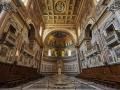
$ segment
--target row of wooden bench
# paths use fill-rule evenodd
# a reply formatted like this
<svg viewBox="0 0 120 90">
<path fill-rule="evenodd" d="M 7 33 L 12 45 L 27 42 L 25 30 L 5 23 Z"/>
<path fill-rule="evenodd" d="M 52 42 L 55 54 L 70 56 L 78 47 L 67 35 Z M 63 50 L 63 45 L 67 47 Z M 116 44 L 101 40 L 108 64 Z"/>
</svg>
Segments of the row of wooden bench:
<svg viewBox="0 0 120 90">
<path fill-rule="evenodd" d="M 39 77 L 30 77 L 28 78 L 16 78 L 2 81 L 0 81 L 0 88 L 10 88 L 18 86 L 29 82 L 36 79 L 41 78 Z"/>
<path fill-rule="evenodd" d="M 77 77 L 92 81 L 98 83 L 108 86 L 118 88 L 120 88 L 120 64 L 116 64 L 112 65 L 109 65 L 98 67 L 89 68 L 83 69 L 80 75 L 78 76 Z"/>
<path fill-rule="evenodd" d="M 19 85 L 23 84 L 36 79 L 44 77 L 41 75 L 40 76 L 38 72 L 37 74 L 37 70 L 33 68 L 31 68 L 20 66 L 8 64 L 0 63 L 0 88 L 10 88 L 15 87 Z"/>
</svg>

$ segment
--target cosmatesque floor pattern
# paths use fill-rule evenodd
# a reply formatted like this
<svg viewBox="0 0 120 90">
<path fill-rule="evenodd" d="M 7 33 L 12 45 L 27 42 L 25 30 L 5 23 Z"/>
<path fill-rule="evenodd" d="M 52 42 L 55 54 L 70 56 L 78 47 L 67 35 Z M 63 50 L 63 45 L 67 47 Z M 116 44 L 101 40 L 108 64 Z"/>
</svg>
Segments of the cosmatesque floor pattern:
<svg viewBox="0 0 120 90">
<path fill-rule="evenodd" d="M 56 75 L 52 76 L 49 76 L 39 80 L 33 82 L 26 85 L 21 86 L 13 89 L 8 89 L 11 90 L 115 90 L 117 89 L 113 89 L 107 88 L 103 86 L 96 85 L 91 82 L 87 82 L 74 77 L 72 77 L 64 75 Z"/>
</svg>

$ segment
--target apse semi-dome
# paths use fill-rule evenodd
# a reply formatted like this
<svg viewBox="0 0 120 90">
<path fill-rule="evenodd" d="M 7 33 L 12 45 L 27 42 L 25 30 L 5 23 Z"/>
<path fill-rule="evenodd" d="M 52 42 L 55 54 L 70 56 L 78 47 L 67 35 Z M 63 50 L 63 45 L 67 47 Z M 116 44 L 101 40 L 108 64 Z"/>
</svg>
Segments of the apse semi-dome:
<svg viewBox="0 0 120 90">
<path fill-rule="evenodd" d="M 73 39 L 71 35 L 69 33 L 61 31 L 56 31 L 54 32 L 53 32 L 49 35 L 47 37 L 45 41 L 46 45 L 49 47 L 61 48 L 65 48 L 70 46 L 73 45 Z"/>
</svg>

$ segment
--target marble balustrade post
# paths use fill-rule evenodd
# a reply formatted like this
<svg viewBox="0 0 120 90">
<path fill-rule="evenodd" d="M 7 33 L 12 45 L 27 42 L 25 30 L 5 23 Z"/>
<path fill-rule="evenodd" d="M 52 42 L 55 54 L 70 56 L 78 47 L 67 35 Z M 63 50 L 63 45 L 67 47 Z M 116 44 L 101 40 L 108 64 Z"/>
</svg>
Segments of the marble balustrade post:
<svg viewBox="0 0 120 90">
<path fill-rule="evenodd" d="M 3 32 L 3 30 L 1 30 L 2 25 L 6 17 L 9 13 L 7 11 L 3 10 L 2 11 L 0 14 L 0 38 Z"/>
</svg>

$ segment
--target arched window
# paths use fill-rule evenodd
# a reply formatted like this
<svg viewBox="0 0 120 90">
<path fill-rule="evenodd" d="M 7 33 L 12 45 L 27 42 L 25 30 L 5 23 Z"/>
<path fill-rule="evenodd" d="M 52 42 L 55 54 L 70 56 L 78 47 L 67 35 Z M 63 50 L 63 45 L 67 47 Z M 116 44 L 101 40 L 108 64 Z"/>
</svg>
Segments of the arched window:
<svg viewBox="0 0 120 90">
<path fill-rule="evenodd" d="M 98 2 L 101 0 L 96 0 Z"/>
<path fill-rule="evenodd" d="M 48 56 L 51 56 L 51 50 L 48 50 Z"/>
<path fill-rule="evenodd" d="M 43 30 L 42 26 L 40 26 L 39 35 L 42 36 L 42 28 Z"/>
<path fill-rule="evenodd" d="M 94 0 L 94 4 L 97 5 L 100 1 L 101 0 Z"/>
<path fill-rule="evenodd" d="M 80 35 L 80 25 L 78 28 L 78 38 Z"/>
<path fill-rule="evenodd" d="M 62 57 L 64 57 L 65 56 L 65 52 L 63 50 L 62 52 Z"/>
<path fill-rule="evenodd" d="M 20 0 L 25 4 L 23 5 L 27 6 L 28 0 Z"/>
<path fill-rule="evenodd" d="M 68 56 L 71 56 L 71 50 L 68 50 Z"/>
</svg>

